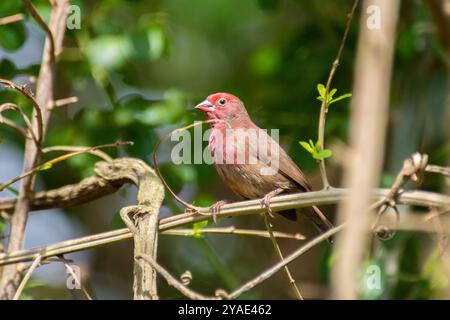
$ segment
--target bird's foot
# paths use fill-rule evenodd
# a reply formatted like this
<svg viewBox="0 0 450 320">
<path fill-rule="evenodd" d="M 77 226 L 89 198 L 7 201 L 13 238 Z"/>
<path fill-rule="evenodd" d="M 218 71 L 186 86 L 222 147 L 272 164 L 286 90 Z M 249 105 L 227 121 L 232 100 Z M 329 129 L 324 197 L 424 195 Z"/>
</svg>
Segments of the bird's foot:
<svg viewBox="0 0 450 320">
<path fill-rule="evenodd" d="M 262 205 L 267 211 L 267 212 L 271 218 L 274 218 L 273 212 L 270 206 L 270 202 L 273 197 L 283 192 L 285 190 L 281 188 L 278 188 L 266 194 L 262 199 Z"/>
<path fill-rule="evenodd" d="M 226 200 L 222 200 L 218 201 L 209 207 L 209 209 L 211 213 L 214 223 L 217 223 L 217 216 L 220 212 L 220 208 L 224 205 L 228 203 L 228 201 Z"/>
</svg>

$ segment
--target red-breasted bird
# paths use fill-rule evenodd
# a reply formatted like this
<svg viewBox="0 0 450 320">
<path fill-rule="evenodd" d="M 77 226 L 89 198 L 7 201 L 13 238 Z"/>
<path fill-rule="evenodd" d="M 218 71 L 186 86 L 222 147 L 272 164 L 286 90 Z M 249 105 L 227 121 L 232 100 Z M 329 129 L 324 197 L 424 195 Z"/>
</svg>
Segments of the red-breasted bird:
<svg viewBox="0 0 450 320">
<path fill-rule="evenodd" d="M 206 100 L 198 104 L 195 108 L 203 111 L 208 121 L 213 119 L 211 123 L 212 131 L 209 138 L 209 147 L 213 161 L 219 175 L 227 186 L 235 193 L 245 199 L 255 199 L 262 198 L 268 213 L 272 214 L 270 207 L 270 200 L 273 196 L 283 193 L 307 192 L 311 189 L 304 175 L 300 169 L 272 137 L 253 123 L 248 114 L 242 101 L 234 95 L 227 93 L 216 93 L 208 96 Z M 323 233 L 333 227 L 331 223 L 317 207 L 313 206 L 300 211 L 311 219 L 317 228 Z M 290 220 L 297 220 L 296 209 L 278 212 Z M 219 201 L 216 207 L 220 207 L 225 202 Z"/>
</svg>

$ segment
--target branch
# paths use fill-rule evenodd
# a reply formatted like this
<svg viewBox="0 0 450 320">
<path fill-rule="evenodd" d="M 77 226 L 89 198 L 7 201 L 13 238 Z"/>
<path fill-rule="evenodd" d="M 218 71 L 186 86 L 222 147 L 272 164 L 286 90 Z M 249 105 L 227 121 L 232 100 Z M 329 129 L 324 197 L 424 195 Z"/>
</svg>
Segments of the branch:
<svg viewBox="0 0 450 320">
<path fill-rule="evenodd" d="M 14 183 L 32 175 L 39 171 L 46 170 L 45 167 L 49 168 L 55 164 L 66 160 L 72 157 L 83 154 L 92 152 L 102 148 L 118 147 L 124 145 L 131 145 L 134 143 L 129 141 L 123 142 L 118 142 L 110 144 L 106 144 L 93 147 L 83 148 L 79 149 L 79 151 L 75 151 L 70 153 L 65 154 L 47 161 L 40 165 L 38 165 L 26 172 L 16 177 L 1 185 L 0 186 L 0 191 L 1 191 L 9 186 Z"/>
<path fill-rule="evenodd" d="M 22 1 L 32 16 L 43 30 L 45 31 L 47 35 L 47 39 L 49 40 L 50 47 L 49 54 L 51 58 L 52 65 L 55 61 L 55 41 L 52 32 L 48 26 L 45 22 L 41 17 L 33 5 L 30 0 L 22 0 Z"/>
<path fill-rule="evenodd" d="M 32 101 L 34 109 L 33 112 L 33 127 L 39 133 L 38 138 L 41 143 L 49 122 L 51 111 L 46 109 L 53 100 L 55 73 L 55 63 L 54 54 L 61 51 L 65 31 L 68 8 L 70 4 L 70 0 L 57 0 L 56 5 L 52 7 L 49 25 L 44 28 L 48 34 L 44 47 L 42 62 L 37 83 L 36 100 L 21 86 L 13 88 L 19 91 Z M 8 246 L 8 252 L 12 252 L 23 248 L 24 239 L 24 235 L 30 207 L 30 200 L 34 187 L 34 174 L 23 180 L 20 187 L 18 200 L 16 204 L 14 214 L 10 222 L 11 224 L 9 241 Z M 15 280 L 18 273 L 14 265 L 4 268 L 0 283 L 0 295 L 2 299 L 9 299 L 13 297 L 17 284 Z M 23 172 L 31 170 L 38 162 L 40 155 L 40 148 L 33 141 L 27 140 L 25 146 Z M 28 7 L 32 15 L 36 18 L 36 11 L 32 8 Z M 6 81 L 0 80 L 4 85 Z M 27 0 L 23 3 L 27 6 Z M 11 86 L 11 81 L 7 85 Z"/>
<path fill-rule="evenodd" d="M 25 250 L 20 250 L 6 254 L 0 254 L 0 266 L 23 261 L 31 261 L 39 252 L 45 258 L 93 248 L 111 243 L 132 238 L 131 232 L 126 228 L 116 230 L 110 231 L 63 242 L 43 247 Z M 337 203 L 349 197 L 349 189 L 344 189 L 334 188 L 328 191 L 322 191 L 275 196 L 271 200 L 271 207 L 274 212 L 288 209 L 306 207 L 313 205 L 328 205 Z M 397 204 L 411 205 L 425 207 L 450 207 L 450 196 L 446 196 L 441 194 L 423 191 L 405 191 L 400 194 L 397 199 Z M 207 215 L 195 213 L 183 213 L 159 220 L 159 231 L 163 233 L 167 231 L 171 233 L 178 231 L 174 229 L 203 221 L 212 221 L 212 215 Z M 248 200 L 224 205 L 216 216 L 221 217 L 235 217 L 265 212 L 265 208 L 261 204 L 261 200 Z M 419 228 L 423 225 L 423 215 L 414 218 L 414 223 L 410 223 L 406 222 L 405 226 L 400 225 L 399 229 L 406 229 L 421 230 L 432 233 L 432 229 Z M 384 199 L 389 193 L 391 189 L 379 189 L 373 191 L 372 200 L 376 201 Z"/>
<path fill-rule="evenodd" d="M 337 56 L 333 63 L 326 83 L 324 99 L 322 100 L 320 112 L 318 131 L 318 139 L 320 146 L 320 151 L 323 151 L 325 147 L 324 142 L 324 136 L 326 116 L 328 109 L 328 94 L 330 90 L 332 81 L 335 73 L 339 65 L 340 60 L 345 44 L 353 17 L 359 2 L 359 0 L 355 0 L 351 10 L 348 16 L 347 23 L 345 29 L 338 52 Z M 324 189 L 328 189 L 330 185 L 328 181 L 325 164 L 325 159 L 321 159 L 319 162 L 320 169 L 323 186 Z"/>
<path fill-rule="evenodd" d="M 24 15 L 22 13 L 18 13 L 18 14 L 13 15 L 1 18 L 0 19 L 0 26 L 1 26 L 17 22 L 21 21 L 24 19 Z"/>
<path fill-rule="evenodd" d="M 135 258 L 141 260 L 148 264 L 160 274 L 164 277 L 168 284 L 173 287 L 179 291 L 184 295 L 192 300 L 219 300 L 219 297 L 208 297 L 201 294 L 195 292 L 180 282 L 174 277 L 165 269 L 161 266 L 149 255 L 140 255 Z"/>
<path fill-rule="evenodd" d="M 22 109 L 18 106 L 14 104 L 10 103 L 6 103 L 1 105 L 2 109 L 13 109 L 19 112 L 22 116 L 27 125 L 34 128 L 29 130 L 35 132 L 38 141 L 40 146 L 43 135 L 43 120 L 41 108 L 39 104 L 35 99 L 32 92 L 26 86 L 22 86 L 11 81 L 4 79 L 0 79 L 0 84 L 1 84 L 8 88 L 11 88 L 18 92 L 31 102 L 35 115 L 36 120 L 35 125 L 29 124 L 29 119 L 27 122 L 28 117 L 24 116 L 25 114 Z"/>
<path fill-rule="evenodd" d="M 134 258 L 143 255 L 156 259 L 157 255 L 158 231 L 158 216 L 162 202 L 164 198 L 164 187 L 154 170 L 142 161 L 138 160 L 134 160 L 134 167 L 127 165 L 120 167 L 117 174 L 123 176 L 129 176 L 138 188 L 138 205 L 122 208 L 119 214 L 133 235 L 134 241 Z M 134 281 L 133 288 L 135 300 L 146 300 L 150 299 L 154 300 L 158 299 L 156 277 L 156 272 L 154 268 L 143 261 L 138 259 L 134 259 Z"/>
<path fill-rule="evenodd" d="M 283 255 L 274 235 L 271 224 L 270 224 L 268 216 L 269 214 L 267 213 L 265 214 L 264 215 L 264 219 L 267 230 L 269 232 L 271 241 L 278 256 L 281 261 L 285 260 L 284 259 Z M 300 300 L 304 300 L 304 299 L 294 279 L 291 274 L 290 269 L 286 266 L 285 265 L 284 269 L 290 285 L 291 285 L 299 301 Z"/>
<path fill-rule="evenodd" d="M 343 229 L 345 225 L 343 224 L 329 230 L 315 238 L 303 246 L 298 249 L 293 253 L 286 257 L 281 261 L 270 268 L 258 276 L 249 281 L 242 286 L 226 296 L 229 299 L 234 299 L 246 292 L 250 290 L 259 284 L 263 282 L 272 276 L 280 270 L 286 266 L 318 244 L 324 241 L 330 237 L 337 233 Z"/>
<path fill-rule="evenodd" d="M 29 138 L 28 133 L 34 141 L 36 145 L 37 148 L 40 148 L 40 142 L 36 135 L 36 134 L 29 119 L 22 109 L 19 106 L 12 103 L 5 103 L 1 105 L 0 106 L 0 119 L 1 117 L 1 113 L 7 110 L 12 110 L 16 111 L 20 114 L 24 121 L 26 125 L 28 130 L 26 131 L 25 138 L 27 139 Z"/>
<path fill-rule="evenodd" d="M 30 278 L 33 272 L 40 264 L 42 260 L 42 256 L 39 254 L 38 254 L 22 280 L 17 290 L 14 295 L 13 300 L 17 300 L 19 299 L 22 292 Z"/>
</svg>

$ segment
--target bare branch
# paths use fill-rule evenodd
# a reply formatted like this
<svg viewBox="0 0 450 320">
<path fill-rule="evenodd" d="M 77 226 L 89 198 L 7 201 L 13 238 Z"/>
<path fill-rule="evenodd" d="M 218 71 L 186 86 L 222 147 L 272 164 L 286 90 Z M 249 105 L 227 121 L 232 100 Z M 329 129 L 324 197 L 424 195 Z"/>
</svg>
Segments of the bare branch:
<svg viewBox="0 0 450 320">
<path fill-rule="evenodd" d="M 267 212 L 265 215 L 264 213 L 264 219 L 266 227 L 267 230 L 270 235 L 270 238 L 276 252 L 280 260 L 283 261 L 284 259 L 283 255 L 274 235 L 268 216 Z M 299 300 L 304 300 L 302 295 L 288 267 L 286 265 L 284 268 L 287 278 L 288 276 L 289 283 L 292 287 L 296 295 Z"/>
<path fill-rule="evenodd" d="M 45 162 L 45 163 L 36 166 L 30 170 L 8 181 L 0 186 L 0 191 L 6 188 L 12 184 L 25 178 L 39 171 L 43 168 L 47 166 L 51 166 L 55 164 L 68 159 L 75 156 L 90 152 L 95 151 L 99 149 L 104 148 L 116 147 L 124 145 L 132 145 L 133 143 L 129 141 L 124 142 L 118 142 L 110 144 L 106 144 L 79 150 L 80 151 L 75 151 L 55 158 Z"/>
<path fill-rule="evenodd" d="M 20 13 L 17 14 L 1 18 L 0 19 L 0 26 L 1 26 L 17 22 L 22 21 L 24 18 L 24 14 Z"/>
<path fill-rule="evenodd" d="M 39 14 L 30 0 L 22 0 L 22 1 L 32 16 L 40 26 L 47 34 L 47 38 L 49 39 L 50 45 L 50 56 L 52 61 L 50 62 L 54 63 L 56 54 L 55 53 L 55 41 L 52 32 L 48 26 Z"/>
<path fill-rule="evenodd" d="M 45 258 L 92 248 L 119 241 L 130 239 L 132 236 L 128 228 L 123 228 L 116 230 L 110 231 L 63 242 L 39 248 L 17 251 L 6 254 L 0 254 L 0 266 L 2 265 L 32 260 L 39 252 Z M 274 212 L 294 208 L 308 207 L 312 205 L 325 205 L 337 203 L 349 197 L 349 189 L 342 189 L 334 188 L 328 191 L 322 191 L 284 195 L 271 198 L 271 207 Z M 422 191 L 405 191 L 400 194 L 397 199 L 397 204 L 412 205 L 426 207 L 450 207 L 450 197 L 440 194 Z M 212 220 L 212 216 L 207 216 L 196 213 L 183 213 L 159 220 L 159 231 L 163 233 L 170 230 L 171 233 L 176 232 L 174 229 L 184 226 L 191 225 L 197 222 Z M 257 200 L 250 200 L 224 205 L 217 217 L 234 217 L 265 212 L 265 208 L 261 206 L 261 201 Z M 427 228 L 423 221 L 423 215 L 416 215 L 411 222 L 404 218 L 405 224 L 398 226 L 401 229 L 430 232 L 434 232 L 432 228 Z M 373 191 L 372 198 L 375 201 L 383 199 L 389 194 L 390 189 L 381 189 Z"/>
<path fill-rule="evenodd" d="M 45 134 L 49 121 L 51 112 L 47 108 L 50 102 L 53 101 L 55 73 L 55 52 L 60 52 L 62 48 L 63 39 L 66 28 L 66 19 L 70 0 L 56 0 L 56 5 L 52 7 L 52 11 L 50 17 L 49 25 L 44 27 L 48 35 L 45 42 L 42 61 L 38 79 L 37 81 L 36 100 L 28 90 L 11 82 L 0 79 L 0 83 L 5 84 L 17 90 L 27 97 L 33 104 L 33 126 L 38 134 L 38 139 L 41 143 Z M 23 180 L 20 187 L 18 200 L 15 207 L 14 213 L 10 222 L 11 228 L 7 252 L 11 252 L 22 249 L 24 244 L 24 236 L 30 205 L 30 199 L 33 192 L 35 179 L 33 174 Z M 0 295 L 2 299 L 12 298 L 16 288 L 16 282 L 14 281 L 18 276 L 16 268 L 12 265 L 4 268 L 0 283 Z M 34 141 L 27 140 L 25 146 L 23 172 L 27 172 L 37 165 L 40 155 L 40 147 L 37 147 Z M 32 15 L 37 19 L 34 8 L 28 6 Z M 27 6 L 27 1 L 23 3 Z"/>
<path fill-rule="evenodd" d="M 13 298 L 13 300 L 17 300 L 19 299 L 22 292 L 30 278 L 34 270 L 40 265 L 42 258 L 42 257 L 39 253 L 31 265 L 31 266 L 27 271 L 27 272 L 21 282 Z"/>
<path fill-rule="evenodd" d="M 136 257 L 136 259 L 142 259 L 158 272 L 166 280 L 168 284 L 176 289 L 184 295 L 192 300 L 218 300 L 221 298 L 215 297 L 210 297 L 197 293 L 186 286 L 179 281 L 173 276 L 165 269 L 156 262 L 151 256 L 147 255 L 141 255 Z"/>
<path fill-rule="evenodd" d="M 326 116 L 328 109 L 328 102 L 327 100 L 328 94 L 331 88 L 331 84 L 335 73 L 339 65 L 340 60 L 350 28 L 351 22 L 359 2 L 359 0 L 355 0 L 351 10 L 348 16 L 347 23 L 345 29 L 338 52 L 336 58 L 333 62 L 332 67 L 328 76 L 327 82 L 326 82 L 324 99 L 322 100 L 320 112 L 318 131 L 318 140 L 320 145 L 320 149 L 322 152 L 325 146 L 324 140 L 324 136 Z M 323 186 L 324 189 L 328 189 L 330 185 L 328 181 L 325 164 L 325 160 L 321 159 L 319 162 L 320 169 Z"/>
</svg>

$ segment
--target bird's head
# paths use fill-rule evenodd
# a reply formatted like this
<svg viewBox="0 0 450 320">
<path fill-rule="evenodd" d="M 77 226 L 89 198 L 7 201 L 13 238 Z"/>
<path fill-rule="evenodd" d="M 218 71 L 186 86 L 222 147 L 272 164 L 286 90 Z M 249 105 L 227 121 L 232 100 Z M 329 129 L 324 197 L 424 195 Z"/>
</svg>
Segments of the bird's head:
<svg viewBox="0 0 450 320">
<path fill-rule="evenodd" d="M 243 116 L 248 116 L 247 112 L 243 103 L 240 99 L 233 95 L 228 93 L 216 93 L 208 96 L 207 99 L 195 106 L 195 108 L 203 111 L 205 115 L 208 120 L 212 119 L 216 119 L 223 120 L 227 121 L 239 118 Z"/>
</svg>

